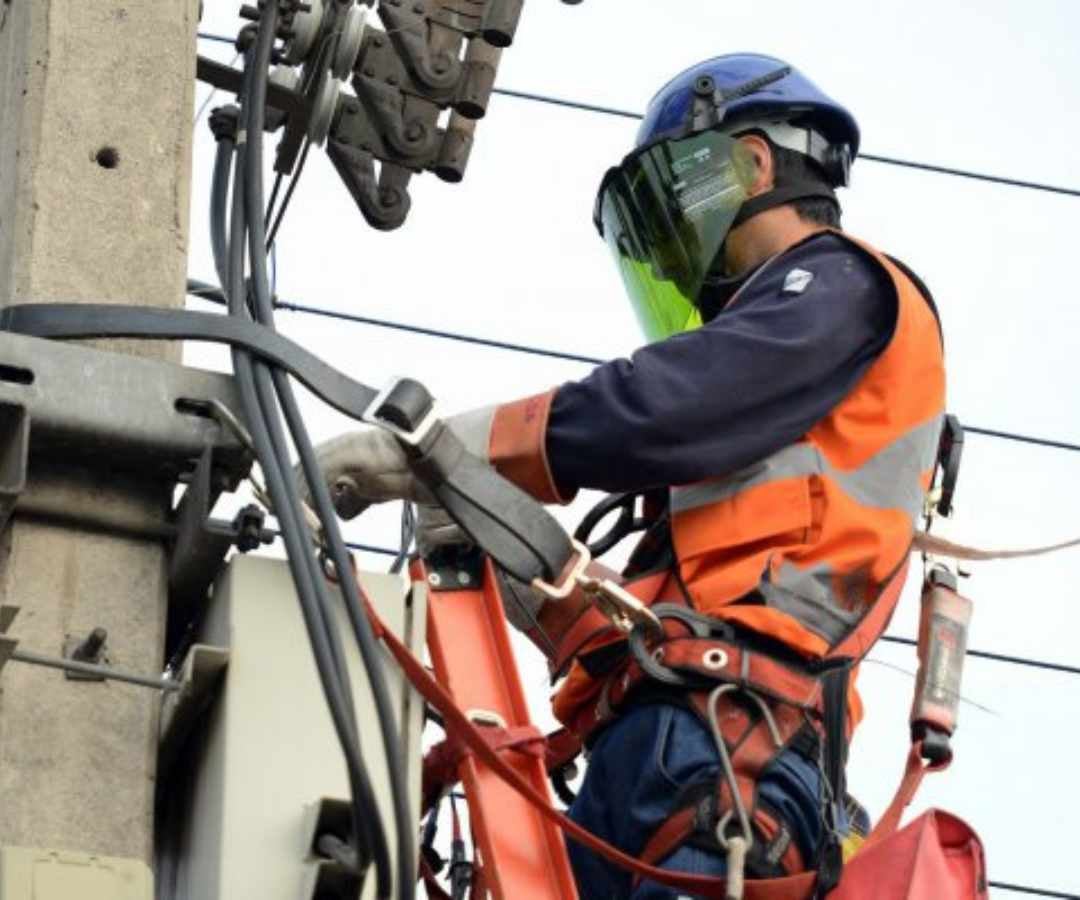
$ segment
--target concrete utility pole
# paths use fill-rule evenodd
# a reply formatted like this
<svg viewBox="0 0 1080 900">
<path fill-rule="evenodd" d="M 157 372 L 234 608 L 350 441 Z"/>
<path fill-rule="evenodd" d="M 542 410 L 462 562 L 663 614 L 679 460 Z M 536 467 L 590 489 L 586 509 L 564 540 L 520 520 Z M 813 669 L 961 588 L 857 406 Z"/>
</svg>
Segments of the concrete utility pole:
<svg viewBox="0 0 1080 900">
<path fill-rule="evenodd" d="M 180 307 L 183 303 L 186 265 L 197 0 L 0 0 L 0 302 L 93 301 Z M 0 675 L 0 845 L 49 848 L 151 861 L 152 845 L 159 695 L 154 690 L 112 681 L 76 681 L 52 669 L 10 662 Z M 99 625 L 107 630 L 106 654 L 115 667 L 152 675 L 161 671 L 166 599 L 165 557 L 160 539 L 117 536 L 37 517 L 17 509 L 0 546 L 0 600 L 22 609 L 8 631 L 24 649 L 59 657 L 69 637 L 83 638 Z M 160 483 L 81 470 L 73 447 L 71 466 L 44 472 L 32 459 L 26 496 L 46 495 L 70 512 L 106 504 L 160 518 L 168 500 Z M 99 342 L 98 347 L 177 361 L 181 348 L 160 343 Z M 73 398 L 93 387 L 90 378 L 70 385 Z"/>
</svg>

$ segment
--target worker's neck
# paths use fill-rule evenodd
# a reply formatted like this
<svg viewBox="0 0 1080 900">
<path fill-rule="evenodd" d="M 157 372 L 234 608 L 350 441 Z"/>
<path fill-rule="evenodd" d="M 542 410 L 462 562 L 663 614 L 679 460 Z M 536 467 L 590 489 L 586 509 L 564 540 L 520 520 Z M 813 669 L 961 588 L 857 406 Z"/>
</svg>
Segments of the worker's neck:
<svg viewBox="0 0 1080 900">
<path fill-rule="evenodd" d="M 726 260 L 729 274 L 739 274 L 753 269 L 769 258 L 782 252 L 813 234 L 826 230 L 824 226 L 803 220 L 792 206 L 786 205 L 764 211 L 752 217 L 731 232 L 728 237 Z"/>
</svg>

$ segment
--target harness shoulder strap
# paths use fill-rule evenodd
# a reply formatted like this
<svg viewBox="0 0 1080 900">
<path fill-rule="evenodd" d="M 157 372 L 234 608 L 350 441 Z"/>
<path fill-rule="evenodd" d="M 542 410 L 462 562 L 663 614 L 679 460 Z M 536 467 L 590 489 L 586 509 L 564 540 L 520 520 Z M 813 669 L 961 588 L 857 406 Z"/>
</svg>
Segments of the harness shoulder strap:
<svg viewBox="0 0 1080 900">
<path fill-rule="evenodd" d="M 888 260 L 894 264 L 909 279 L 926 301 L 937 323 L 943 346 L 944 342 L 943 332 L 940 315 L 932 293 L 920 276 L 903 261 L 889 254 L 884 254 Z"/>
</svg>

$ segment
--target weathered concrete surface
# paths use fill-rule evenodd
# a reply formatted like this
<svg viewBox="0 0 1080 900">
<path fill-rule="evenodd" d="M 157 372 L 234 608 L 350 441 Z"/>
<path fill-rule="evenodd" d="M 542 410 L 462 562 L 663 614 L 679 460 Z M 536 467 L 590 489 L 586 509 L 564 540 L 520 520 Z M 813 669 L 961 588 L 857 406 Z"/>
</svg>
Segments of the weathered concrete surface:
<svg viewBox="0 0 1080 900">
<path fill-rule="evenodd" d="M 186 265 L 197 0 L 0 0 L 0 304 L 30 300 L 107 301 L 182 306 Z M 148 353 L 178 355 L 179 349 L 157 344 Z"/>
<path fill-rule="evenodd" d="M 185 273 L 197 0 L 0 0 L 0 304 L 31 301 L 104 301 L 182 306 Z M 57 672 L 10 662 L 0 675 L 0 844 L 53 847 L 151 860 L 158 697 L 150 690 L 114 683 L 67 681 Z M 10 631 L 26 649 L 58 655 L 67 634 L 84 634 L 99 624 L 109 630 L 108 648 L 113 664 L 145 673 L 160 672 L 165 602 L 164 554 L 160 544 L 27 521 L 17 514 L 0 547 L 0 598 L 23 608 Z M 121 487 L 116 473 L 97 473 L 95 490 L 68 487 L 72 505 L 109 502 L 110 486 Z M 126 483 L 117 496 L 157 512 L 165 499 L 162 485 Z M 178 359 L 179 347 L 113 341 L 112 349 Z M 72 402 L 93 384 L 71 385 Z"/>
</svg>

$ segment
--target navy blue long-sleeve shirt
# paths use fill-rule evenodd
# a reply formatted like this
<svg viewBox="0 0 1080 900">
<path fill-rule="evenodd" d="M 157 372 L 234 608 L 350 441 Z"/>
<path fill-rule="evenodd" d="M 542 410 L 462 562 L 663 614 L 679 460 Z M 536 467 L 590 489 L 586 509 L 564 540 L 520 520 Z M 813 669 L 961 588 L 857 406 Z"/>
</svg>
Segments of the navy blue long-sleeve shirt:
<svg viewBox="0 0 1080 900">
<path fill-rule="evenodd" d="M 582 487 L 614 492 L 681 484 L 726 474 L 765 457 L 800 438 L 844 398 L 891 339 L 897 316 L 897 298 L 887 272 L 865 253 L 834 233 L 813 235 L 767 263 L 717 317 L 700 328 L 644 347 L 628 358 L 602 364 L 584 379 L 562 385 L 555 393 L 545 438 L 552 475 L 565 496 Z"/>
</svg>

